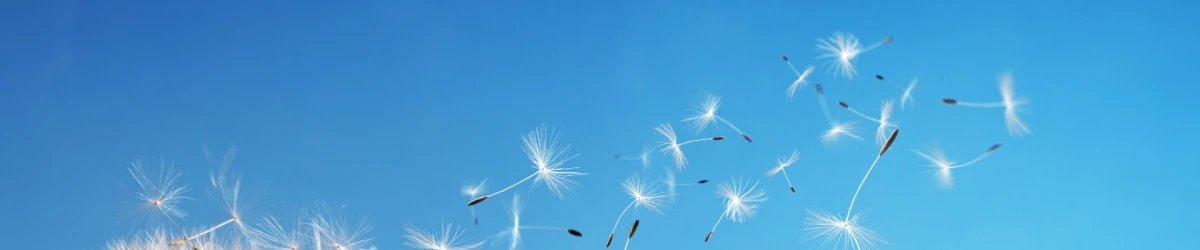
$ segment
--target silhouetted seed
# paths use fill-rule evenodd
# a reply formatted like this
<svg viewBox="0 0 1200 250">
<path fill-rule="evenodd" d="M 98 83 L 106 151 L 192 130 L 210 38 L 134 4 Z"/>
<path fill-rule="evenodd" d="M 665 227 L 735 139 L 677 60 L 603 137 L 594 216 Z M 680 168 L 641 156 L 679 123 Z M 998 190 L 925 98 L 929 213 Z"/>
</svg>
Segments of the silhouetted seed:
<svg viewBox="0 0 1200 250">
<path fill-rule="evenodd" d="M 753 141 L 747 134 L 743 133 L 742 135 L 745 140 L 749 142 L 753 142 Z"/>
<path fill-rule="evenodd" d="M 477 217 L 475 218 L 474 219 L 474 224 L 477 225 L 478 225 L 478 221 Z"/>
<path fill-rule="evenodd" d="M 895 129 L 892 133 L 889 138 L 884 145 L 879 154 L 881 156 L 888 150 L 896 138 L 898 134 L 899 129 Z"/>
<path fill-rule="evenodd" d="M 472 206 L 484 201 L 485 200 L 489 197 L 488 196 L 484 196 L 475 199 L 468 203 L 468 206 Z"/>
<path fill-rule="evenodd" d="M 839 100 L 838 105 L 844 108 L 849 108 L 848 104 L 845 103 L 841 101 L 840 102 Z"/>
<path fill-rule="evenodd" d="M 790 187 L 791 191 L 791 192 L 795 193 L 796 192 L 794 188 L 795 187 Z"/>
<path fill-rule="evenodd" d="M 711 230 L 706 237 L 705 240 L 705 242 L 709 241 L 709 239 L 710 239 L 713 232 Z"/>
<path fill-rule="evenodd" d="M 880 75 L 879 76 L 878 74 L 874 76 L 879 80 L 884 80 L 884 77 Z"/>
<path fill-rule="evenodd" d="M 823 95 L 823 89 L 820 84 L 815 84 L 815 89 L 817 94 L 819 95 Z"/>
<path fill-rule="evenodd" d="M 724 137 L 722 136 L 717 136 L 712 138 L 713 141 L 719 141 L 724 140 Z"/>
<path fill-rule="evenodd" d="M 620 159 L 622 158 L 621 155 L 614 155 L 614 159 Z"/>
<path fill-rule="evenodd" d="M 782 56 L 782 58 L 785 62 L 789 61 L 788 57 L 786 56 Z"/>
<path fill-rule="evenodd" d="M 606 244 L 606 248 L 610 246 L 613 239 L 613 234 L 610 234 L 610 238 L 609 236 L 607 243 Z"/>
<path fill-rule="evenodd" d="M 957 101 L 955 99 L 949 98 L 946 98 L 942 99 L 942 102 L 946 104 L 950 104 L 953 105 L 957 104 Z"/>
<path fill-rule="evenodd" d="M 574 236 L 578 237 L 582 237 L 582 233 L 577 230 L 573 229 L 567 229 L 568 233 Z"/>
<path fill-rule="evenodd" d="M 987 153 L 990 153 L 996 150 L 1001 147 L 1001 144 L 995 144 L 987 150 Z"/>
<path fill-rule="evenodd" d="M 634 234 L 639 226 L 640 220 L 635 220 L 635 221 L 632 226 L 628 236 L 627 239 L 631 239 Z"/>
<path fill-rule="evenodd" d="M 700 184 L 704 184 L 708 182 L 708 180 L 701 180 L 697 182 Z"/>
<path fill-rule="evenodd" d="M 890 43 L 894 40 L 892 36 L 889 36 L 885 38 L 882 42 L 882 44 L 886 44 Z"/>
</svg>

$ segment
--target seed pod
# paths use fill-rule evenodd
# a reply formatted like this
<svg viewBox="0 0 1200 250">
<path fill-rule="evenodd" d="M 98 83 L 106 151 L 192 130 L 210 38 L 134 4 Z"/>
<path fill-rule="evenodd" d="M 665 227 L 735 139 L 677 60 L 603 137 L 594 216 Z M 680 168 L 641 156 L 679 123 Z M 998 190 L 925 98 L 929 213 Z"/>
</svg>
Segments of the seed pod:
<svg viewBox="0 0 1200 250">
<path fill-rule="evenodd" d="M 890 43 L 894 40 L 892 36 L 888 36 L 880 43 L 882 44 L 886 44 Z"/>
<path fill-rule="evenodd" d="M 884 80 L 884 77 L 880 75 L 879 76 L 878 74 L 874 76 L 879 80 Z"/>
<path fill-rule="evenodd" d="M 635 220 L 631 228 L 628 236 L 627 239 L 631 239 L 634 234 L 639 226 L 640 220 Z"/>
<path fill-rule="evenodd" d="M 747 134 L 743 133 L 742 135 L 745 140 L 749 142 L 753 142 L 753 141 Z"/>
<path fill-rule="evenodd" d="M 582 237 L 582 233 L 577 230 L 573 229 L 567 229 L 568 233 L 574 236 L 578 237 Z"/>
<path fill-rule="evenodd" d="M 468 203 L 468 206 L 472 206 L 484 201 L 485 200 L 489 197 L 487 196 L 483 196 L 473 200 Z"/>
<path fill-rule="evenodd" d="M 986 153 L 990 153 L 996 150 L 1001 147 L 1001 144 L 995 144 L 986 151 Z"/>
<path fill-rule="evenodd" d="M 879 154 L 881 156 L 888 150 L 896 138 L 898 134 L 899 129 L 895 129 L 890 136 L 882 148 Z"/>
<path fill-rule="evenodd" d="M 708 180 L 702 180 L 698 181 L 698 184 L 704 184 L 708 182 Z"/>
<path fill-rule="evenodd" d="M 710 238 L 713 232 L 711 230 L 707 235 L 705 239 L 705 242 L 709 241 Z"/>
<path fill-rule="evenodd" d="M 724 137 L 722 136 L 716 136 L 711 139 L 711 140 L 715 141 L 719 141 L 724 140 Z"/>
<path fill-rule="evenodd" d="M 789 61 L 788 57 L 786 56 L 782 56 L 782 58 L 785 62 Z"/>
<path fill-rule="evenodd" d="M 821 85 L 819 84 L 815 84 L 815 89 L 817 94 L 819 95 L 823 95 L 823 89 Z"/>
<path fill-rule="evenodd" d="M 954 105 L 958 103 L 957 100 L 950 98 L 946 98 L 942 99 L 942 102 L 946 104 Z"/>
<path fill-rule="evenodd" d="M 849 108 L 848 104 L 845 103 L 841 101 L 838 101 L 838 105 L 844 108 Z"/>
<path fill-rule="evenodd" d="M 794 187 L 790 187 L 791 191 L 791 192 L 795 193 L 796 192 Z"/>
<path fill-rule="evenodd" d="M 606 248 L 610 246 L 613 239 L 613 234 L 610 234 L 610 238 L 609 236 L 607 243 L 606 244 Z"/>
</svg>

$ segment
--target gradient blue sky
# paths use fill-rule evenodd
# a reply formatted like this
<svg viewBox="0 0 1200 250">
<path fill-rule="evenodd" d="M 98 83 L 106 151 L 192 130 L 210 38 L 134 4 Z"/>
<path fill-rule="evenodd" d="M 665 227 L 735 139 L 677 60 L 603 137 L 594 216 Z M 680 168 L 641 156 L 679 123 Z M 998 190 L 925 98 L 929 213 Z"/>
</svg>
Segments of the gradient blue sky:
<svg viewBox="0 0 1200 250">
<path fill-rule="evenodd" d="M 442 222 L 471 223 L 458 187 L 467 180 L 487 177 L 492 191 L 530 174 L 519 137 L 543 122 L 557 128 L 578 158 L 567 163 L 591 174 L 576 179 L 583 185 L 561 201 L 546 189 L 525 185 L 478 206 L 482 225 L 468 227 L 468 234 L 483 238 L 507 227 L 503 206 L 518 192 L 527 203 L 524 224 L 579 228 L 585 239 L 547 231 L 524 231 L 527 249 L 600 249 L 615 217 L 629 200 L 618 187 L 626 175 L 643 170 L 637 163 L 612 160 L 614 153 L 636 154 L 644 143 L 656 140 L 652 127 L 669 121 L 685 139 L 696 135 L 683 123 L 699 93 L 707 91 L 723 96 L 722 114 L 757 139 L 747 144 L 724 126 L 710 127 L 701 136 L 724 134 L 732 140 L 686 148 L 692 165 L 679 175 L 680 180 L 712 179 L 708 186 L 681 188 L 679 200 L 661 215 L 643 211 L 625 217 L 643 221 L 631 249 L 807 249 L 813 242 L 800 242 L 806 208 L 842 212 L 877 148 L 869 139 L 825 147 L 816 140 L 825 124 L 809 85 L 790 100 L 783 93 L 794 77 L 778 56 L 789 55 L 800 67 L 813 62 L 815 39 L 845 30 L 870 43 L 891 34 L 896 42 L 860 56 L 858 79 L 834 78 L 822 68 L 811 80 L 824 84 L 831 103 L 841 99 L 868 113 L 877 113 L 879 100 L 900 94 L 869 76 L 878 73 L 903 82 L 918 76 L 917 108 L 895 113 L 903 132 L 865 185 L 855 210 L 871 209 L 864 223 L 893 244 L 884 249 L 1185 249 L 1195 235 L 1197 195 L 1194 127 L 1197 60 L 1194 3 L 1185 1 L 765 1 L 731 3 L 712 1 L 527 1 L 520 4 L 479 1 L 372 1 L 334 4 L 290 1 L 156 3 L 152 2 L 21 1 L 0 3 L 0 160 L 3 164 L 0 245 L 16 249 L 93 249 L 135 231 L 120 214 L 135 197 L 126 168 L 132 159 L 161 156 L 182 166 L 192 199 L 184 203 L 189 226 L 221 222 L 220 204 L 209 193 L 202 143 L 221 153 L 230 144 L 241 148 L 233 168 L 245 176 L 244 189 L 254 199 L 247 217 L 287 213 L 321 200 L 344 206 L 353 215 L 367 217 L 374 226 L 375 246 L 402 250 L 403 222 L 434 229 Z M 701 241 L 722 210 L 713 188 L 735 176 L 761 181 L 769 198 L 755 217 L 742 224 L 723 222 L 709 243 Z M 938 104 L 943 97 L 985 101 L 999 100 L 994 76 L 1009 68 L 1015 73 L 1017 92 L 1034 100 L 1022 116 L 1034 133 L 1018 139 L 1006 134 L 1001 109 L 974 109 Z M 983 163 L 956 171 L 956 189 L 941 191 L 911 149 L 924 149 L 938 141 L 952 160 L 965 161 L 995 142 L 1006 145 Z M 792 195 L 781 177 L 765 178 L 775 158 L 799 149 L 802 159 L 788 171 L 799 192 Z M 669 161 L 660 158 L 647 172 L 657 178 Z M 859 135 L 872 136 L 873 126 L 860 122 Z M 834 115 L 849 120 L 852 114 L 835 108 Z"/>
</svg>

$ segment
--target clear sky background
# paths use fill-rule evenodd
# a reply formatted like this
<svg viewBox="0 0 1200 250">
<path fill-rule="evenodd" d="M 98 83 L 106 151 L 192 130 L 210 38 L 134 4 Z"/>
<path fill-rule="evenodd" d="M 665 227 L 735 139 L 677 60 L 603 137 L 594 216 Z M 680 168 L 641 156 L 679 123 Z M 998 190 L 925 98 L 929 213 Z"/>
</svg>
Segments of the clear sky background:
<svg viewBox="0 0 1200 250">
<path fill-rule="evenodd" d="M 814 63 L 816 40 L 842 30 L 859 36 L 866 45 L 891 34 L 896 41 L 858 57 L 859 75 L 852 82 L 821 69 L 810 80 L 824 84 L 831 103 L 840 99 L 874 115 L 881 99 L 899 97 L 899 91 L 870 77 L 878 73 L 902 83 L 918 77 L 917 107 L 894 113 L 903 133 L 864 186 L 855 210 L 870 210 L 862 224 L 892 243 L 884 249 L 1186 249 L 1195 235 L 1197 197 L 1194 116 L 1197 60 L 1194 3 L 1187 1 L 1021 1 L 570 1 L 527 1 L 519 4 L 490 1 L 379 1 L 335 3 L 276 1 L 163 3 L 151 2 L 20 1 L 0 3 L 0 191 L 0 245 L 16 249 L 95 249 L 138 229 L 122 216 L 137 191 L 125 168 L 132 159 L 163 156 L 183 167 L 182 182 L 193 188 L 183 205 L 189 226 L 213 225 L 225 219 L 218 201 L 210 194 L 202 144 L 222 153 L 230 144 L 241 148 L 232 168 L 245 176 L 243 187 L 252 204 L 245 217 L 284 214 L 326 200 L 372 222 L 375 246 L 403 250 L 403 222 L 434 230 L 444 221 L 468 226 L 467 234 L 485 240 L 509 225 L 502 208 L 518 193 L 527 204 L 523 224 L 578 228 L 583 239 L 552 231 L 524 231 L 526 249 L 601 249 L 617 214 L 628 202 L 618 183 L 636 171 L 658 179 L 670 160 L 657 157 L 649 169 L 635 162 L 613 160 L 613 154 L 637 154 L 643 144 L 657 140 L 652 127 L 670 122 L 683 139 L 720 134 L 730 140 L 684 148 L 692 164 L 679 175 L 680 182 L 711 179 L 706 186 L 680 188 L 677 202 L 661 214 L 641 211 L 627 215 L 620 232 L 636 218 L 642 223 L 630 249 L 807 249 L 815 242 L 801 242 L 806 208 L 842 213 L 878 148 L 871 141 L 875 126 L 860 120 L 858 134 L 869 139 L 824 146 L 817 139 L 826 125 L 810 85 L 789 100 L 783 92 L 795 77 L 779 57 L 786 54 L 800 67 Z M 461 183 L 487 177 L 492 191 L 531 174 L 519 137 L 541 123 L 555 127 L 579 157 L 567 163 L 590 174 L 575 179 L 583 185 L 562 199 L 526 184 L 477 206 L 481 224 L 471 227 Z M 723 209 L 714 188 L 734 177 L 760 181 L 770 199 L 745 224 L 723 222 L 708 244 L 702 240 Z M 996 75 L 1008 69 L 1014 72 L 1017 93 L 1033 100 L 1021 116 L 1034 133 L 1019 139 L 1006 134 L 1002 109 L 976 109 L 939 104 L 941 97 L 997 102 Z M 952 160 L 964 162 L 996 142 L 1005 146 L 980 164 L 955 171 L 956 189 L 941 191 L 913 149 L 925 149 L 939 142 Z M 748 144 L 725 126 L 710 127 L 698 136 L 683 122 L 702 91 L 723 97 L 720 113 L 757 139 Z M 788 171 L 799 192 L 790 193 L 782 177 L 765 177 L 776 158 L 798 149 L 802 158 Z M 835 117 L 854 119 L 851 113 L 832 105 Z"/>
</svg>

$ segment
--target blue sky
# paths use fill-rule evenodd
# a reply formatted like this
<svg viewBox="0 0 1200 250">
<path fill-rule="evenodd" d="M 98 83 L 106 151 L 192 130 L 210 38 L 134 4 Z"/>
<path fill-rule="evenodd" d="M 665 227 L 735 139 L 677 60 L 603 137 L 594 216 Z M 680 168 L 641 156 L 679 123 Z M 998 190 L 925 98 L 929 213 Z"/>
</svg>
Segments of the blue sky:
<svg viewBox="0 0 1200 250">
<path fill-rule="evenodd" d="M 132 159 L 162 156 L 182 166 L 192 199 L 183 204 L 189 226 L 221 222 L 221 206 L 209 192 L 202 144 L 219 151 L 232 144 L 241 149 L 234 165 L 253 204 L 247 217 L 287 213 L 321 200 L 345 206 L 349 213 L 370 219 L 377 247 L 402 250 L 403 222 L 434 229 L 442 222 L 471 223 L 459 185 L 474 178 L 488 178 L 494 191 L 531 173 L 519 137 L 541 123 L 555 127 L 579 157 L 567 163 L 590 174 L 575 179 L 583 185 L 561 200 L 543 187 L 525 185 L 478 206 L 482 224 L 466 233 L 484 239 L 507 226 L 502 207 L 517 193 L 527 202 L 523 224 L 580 228 L 583 239 L 548 231 L 524 231 L 526 249 L 601 249 L 605 232 L 628 200 L 618 185 L 628 174 L 644 171 L 657 178 L 669 161 L 660 157 L 651 168 L 612 159 L 613 154 L 636 154 L 644 143 L 656 141 L 653 126 L 670 122 L 684 138 L 722 134 L 732 139 L 685 149 L 692 164 L 678 176 L 682 180 L 711 179 L 709 185 L 679 189 L 679 200 L 662 214 L 640 211 L 626 216 L 622 229 L 637 218 L 642 223 L 631 249 L 700 249 L 809 248 L 814 242 L 801 242 L 806 208 L 842 212 L 877 149 L 870 139 L 874 127 L 861 120 L 858 133 L 868 139 L 823 147 L 816 138 L 826 126 L 810 86 L 789 100 L 783 92 L 795 77 L 779 57 L 786 54 L 800 67 L 814 63 L 816 39 L 844 30 L 870 43 L 891 34 L 896 42 L 859 56 L 856 79 L 835 78 L 821 67 L 811 80 L 823 84 L 831 102 L 843 100 L 868 113 L 878 113 L 878 102 L 900 93 L 870 77 L 877 73 L 902 82 L 918 77 L 917 108 L 895 112 L 902 131 L 892 152 L 885 155 L 859 195 L 856 211 L 870 210 L 864 223 L 891 243 L 886 249 L 1182 249 L 1197 220 L 1192 140 L 1196 85 L 1190 82 L 1196 67 L 1194 3 L 1118 1 L 765 1 L 734 3 L 711 1 L 530 1 L 519 4 L 476 1 L 375 1 L 334 4 L 286 1 L 253 1 L 249 3 L 110 3 L 44 1 L 0 3 L 0 112 L 0 157 L 3 167 L 0 241 L 12 248 L 93 249 L 137 229 L 120 215 L 135 196 L 126 168 Z M 708 244 L 701 240 L 722 210 L 713 189 L 733 176 L 760 181 L 770 199 L 744 224 L 723 222 Z M 1002 110 L 955 107 L 937 103 L 943 97 L 985 101 L 999 100 L 995 76 L 1011 68 L 1018 93 L 1033 100 L 1022 117 L 1034 133 L 1019 139 L 1006 134 Z M 951 159 L 964 162 L 995 142 L 1006 145 L 982 163 L 955 171 L 956 189 L 940 190 L 913 149 L 924 149 L 939 142 Z M 721 114 L 757 139 L 747 144 L 725 126 L 710 127 L 698 136 L 682 122 L 702 91 L 722 96 Z M 775 158 L 799 149 L 802 159 L 788 171 L 799 192 L 790 193 L 780 177 L 765 177 Z M 833 106 L 835 116 L 851 120 L 853 115 Z"/>
</svg>

